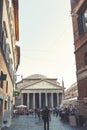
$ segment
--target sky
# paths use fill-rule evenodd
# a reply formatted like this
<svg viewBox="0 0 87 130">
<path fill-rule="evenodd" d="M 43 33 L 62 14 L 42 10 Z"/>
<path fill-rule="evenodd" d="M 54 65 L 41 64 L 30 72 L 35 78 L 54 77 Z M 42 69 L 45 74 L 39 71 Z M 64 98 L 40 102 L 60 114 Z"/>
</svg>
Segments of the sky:
<svg viewBox="0 0 87 130">
<path fill-rule="evenodd" d="M 72 24 L 71 13 L 70 0 L 59 0 L 19 0 L 19 40 L 16 44 L 20 46 L 21 51 L 20 58 L 20 64 L 17 73 L 17 81 L 21 80 L 21 76 L 22 74 L 24 79 L 25 78 L 33 74 L 41 74 L 46 76 L 49 78 L 57 78 L 61 85 L 62 80 L 63 78 L 64 82 L 65 88 L 67 88 L 75 82 L 76 82 L 76 67 L 74 51 L 74 44 L 73 35 Z"/>
</svg>

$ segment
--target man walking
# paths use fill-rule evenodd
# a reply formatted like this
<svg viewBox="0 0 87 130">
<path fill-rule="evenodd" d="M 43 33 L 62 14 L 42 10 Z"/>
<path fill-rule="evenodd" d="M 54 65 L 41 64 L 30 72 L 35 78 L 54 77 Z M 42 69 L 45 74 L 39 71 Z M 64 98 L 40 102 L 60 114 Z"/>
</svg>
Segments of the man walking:
<svg viewBox="0 0 87 130">
<path fill-rule="evenodd" d="M 47 130 L 49 130 L 49 122 L 50 112 L 48 108 L 47 109 L 47 105 L 44 110 L 42 112 L 42 118 L 44 122 L 44 130 L 46 130 L 46 126 L 47 128 Z"/>
</svg>

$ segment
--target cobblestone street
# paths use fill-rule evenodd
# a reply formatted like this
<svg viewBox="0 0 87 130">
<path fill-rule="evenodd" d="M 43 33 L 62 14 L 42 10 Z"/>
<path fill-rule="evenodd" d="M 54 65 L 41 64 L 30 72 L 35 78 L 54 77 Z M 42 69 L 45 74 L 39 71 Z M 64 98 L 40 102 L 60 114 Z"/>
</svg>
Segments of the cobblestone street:
<svg viewBox="0 0 87 130">
<path fill-rule="evenodd" d="M 32 115 L 27 115 L 29 116 L 25 115 L 23 116 L 19 116 L 15 118 L 12 119 L 12 126 L 11 124 L 10 128 L 4 128 L 1 130 L 44 130 L 43 126 L 43 122 L 41 118 L 39 122 L 38 116 L 36 119 L 33 115 L 33 118 Z M 87 130 L 87 126 L 86 128 L 84 127 L 75 127 L 69 126 L 71 125 L 62 121 L 60 121 L 62 120 L 58 118 L 60 117 L 56 117 L 52 115 L 51 118 L 50 125 L 50 129 L 48 130 Z"/>
</svg>

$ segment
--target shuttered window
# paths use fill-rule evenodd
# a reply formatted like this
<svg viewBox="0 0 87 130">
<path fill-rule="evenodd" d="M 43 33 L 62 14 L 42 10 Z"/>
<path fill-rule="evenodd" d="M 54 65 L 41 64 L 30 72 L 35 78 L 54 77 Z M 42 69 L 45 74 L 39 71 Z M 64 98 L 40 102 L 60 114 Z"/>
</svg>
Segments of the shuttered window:
<svg viewBox="0 0 87 130">
<path fill-rule="evenodd" d="M 81 13 L 78 18 L 78 25 L 79 35 L 80 35 L 84 32 L 83 28 L 82 15 Z"/>
<path fill-rule="evenodd" d="M 79 13 L 78 16 L 78 25 L 79 35 L 80 35 L 85 32 L 87 31 L 87 9 L 85 9 L 85 10 Z"/>
<path fill-rule="evenodd" d="M 86 66 L 87 64 L 87 51 L 84 55 L 84 60 Z"/>
<path fill-rule="evenodd" d="M 83 24 L 84 32 L 87 31 L 87 9 L 86 9 L 83 14 Z"/>
</svg>

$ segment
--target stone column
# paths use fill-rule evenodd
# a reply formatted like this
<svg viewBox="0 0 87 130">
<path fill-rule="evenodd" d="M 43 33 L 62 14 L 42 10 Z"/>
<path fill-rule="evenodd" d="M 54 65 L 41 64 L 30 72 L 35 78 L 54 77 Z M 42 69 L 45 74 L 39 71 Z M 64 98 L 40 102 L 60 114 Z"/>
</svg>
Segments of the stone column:
<svg viewBox="0 0 87 130">
<path fill-rule="evenodd" d="M 47 93 L 45 93 L 45 106 L 49 105 L 48 104 L 47 99 Z"/>
<path fill-rule="evenodd" d="M 57 93 L 57 106 L 59 106 L 59 93 Z"/>
<path fill-rule="evenodd" d="M 21 93 L 21 105 L 23 105 L 23 93 Z"/>
<path fill-rule="evenodd" d="M 39 108 L 41 108 L 41 93 L 39 93 Z"/>
<path fill-rule="evenodd" d="M 35 109 L 35 93 L 33 93 L 33 109 Z"/>
<path fill-rule="evenodd" d="M 27 93 L 27 106 L 29 110 L 29 93 Z"/>
<path fill-rule="evenodd" d="M 51 106 L 53 109 L 53 93 L 51 93 Z"/>
</svg>

